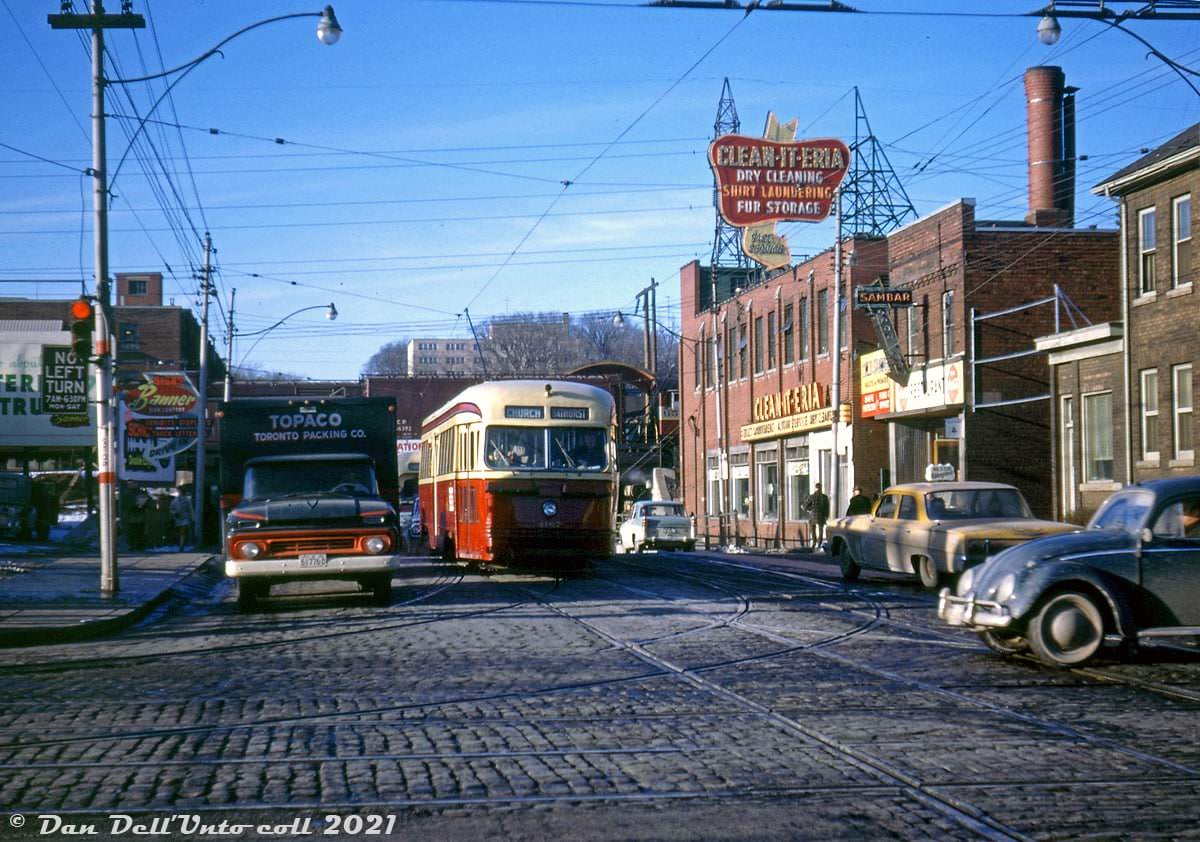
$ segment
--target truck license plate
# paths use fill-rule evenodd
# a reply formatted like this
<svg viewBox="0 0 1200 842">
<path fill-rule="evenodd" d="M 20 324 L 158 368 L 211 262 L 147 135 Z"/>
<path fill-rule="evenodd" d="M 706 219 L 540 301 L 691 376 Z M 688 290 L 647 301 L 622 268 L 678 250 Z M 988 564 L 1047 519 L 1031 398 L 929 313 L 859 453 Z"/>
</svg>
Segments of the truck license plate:
<svg viewBox="0 0 1200 842">
<path fill-rule="evenodd" d="M 299 564 L 301 568 L 311 568 L 324 567 L 328 565 L 328 555 L 324 553 L 308 553 L 299 555 Z"/>
</svg>

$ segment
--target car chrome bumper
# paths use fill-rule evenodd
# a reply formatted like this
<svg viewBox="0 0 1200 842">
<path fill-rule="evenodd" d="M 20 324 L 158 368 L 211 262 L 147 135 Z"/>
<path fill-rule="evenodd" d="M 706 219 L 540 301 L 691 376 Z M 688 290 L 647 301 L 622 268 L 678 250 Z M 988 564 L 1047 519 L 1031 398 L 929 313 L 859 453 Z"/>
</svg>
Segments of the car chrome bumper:
<svg viewBox="0 0 1200 842">
<path fill-rule="evenodd" d="M 226 576 L 233 578 L 252 577 L 326 578 L 345 575 L 376 573 L 399 569 L 400 556 L 388 554 L 382 555 L 330 556 L 326 564 L 321 566 L 301 566 L 300 559 L 295 557 L 253 560 L 237 559 L 226 559 L 224 567 Z"/>
<path fill-rule="evenodd" d="M 975 599 L 973 592 L 963 596 L 957 596 L 951 593 L 949 588 L 943 588 L 939 594 L 938 617 L 949 624 L 978 629 L 1001 628 L 1009 626 L 1013 619 L 1006 606 L 995 602 Z"/>
</svg>

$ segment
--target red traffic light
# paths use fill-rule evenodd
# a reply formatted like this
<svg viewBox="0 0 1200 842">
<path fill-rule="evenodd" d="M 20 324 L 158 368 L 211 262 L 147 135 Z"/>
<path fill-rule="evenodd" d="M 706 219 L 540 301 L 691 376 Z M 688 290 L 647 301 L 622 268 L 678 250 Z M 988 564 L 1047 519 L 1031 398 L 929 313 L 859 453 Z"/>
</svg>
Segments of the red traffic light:
<svg viewBox="0 0 1200 842">
<path fill-rule="evenodd" d="M 94 312 L 92 303 L 85 298 L 81 298 L 72 302 L 70 306 L 70 314 L 73 319 L 78 320 L 86 320 L 93 317 Z"/>
</svg>

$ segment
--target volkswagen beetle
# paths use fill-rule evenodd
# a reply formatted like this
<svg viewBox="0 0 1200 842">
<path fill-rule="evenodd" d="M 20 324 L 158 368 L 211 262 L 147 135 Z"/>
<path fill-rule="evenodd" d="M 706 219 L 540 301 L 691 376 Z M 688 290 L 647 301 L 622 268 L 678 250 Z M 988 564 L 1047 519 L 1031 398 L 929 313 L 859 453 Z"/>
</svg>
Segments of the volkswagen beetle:
<svg viewBox="0 0 1200 842">
<path fill-rule="evenodd" d="M 1139 482 L 1113 494 L 1097 511 L 1084 531 L 1037 539 L 1003 551 L 980 566 L 964 572 L 953 594 L 948 587 L 939 592 L 939 616 L 946 622 L 976 630 L 989 647 L 1005 655 L 1030 650 L 1042 662 L 1061 667 L 1080 665 L 1094 658 L 1106 643 L 1131 648 L 1140 642 L 1200 637 L 1200 476 Z"/>
</svg>

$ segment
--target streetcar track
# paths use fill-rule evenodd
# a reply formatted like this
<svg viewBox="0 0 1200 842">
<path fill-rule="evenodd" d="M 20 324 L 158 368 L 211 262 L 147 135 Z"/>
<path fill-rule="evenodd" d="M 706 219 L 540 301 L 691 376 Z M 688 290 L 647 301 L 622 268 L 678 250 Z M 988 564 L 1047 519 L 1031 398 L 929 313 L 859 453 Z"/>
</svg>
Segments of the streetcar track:
<svg viewBox="0 0 1200 842">
<path fill-rule="evenodd" d="M 549 609 L 626 651 L 644 662 L 668 671 L 676 677 L 696 688 L 728 700 L 762 714 L 765 718 L 783 729 L 799 736 L 811 745 L 819 745 L 832 750 L 861 770 L 882 775 L 947 818 L 990 839 L 1025 839 L 1022 834 L 987 815 L 972 805 L 929 791 L 922 782 L 884 760 L 842 744 L 793 718 L 780 713 L 746 696 L 696 674 L 695 670 L 681 666 L 654 654 L 637 644 L 626 641 L 549 602 L 542 600 Z"/>
<path fill-rule="evenodd" d="M 814 647 L 810 650 L 813 655 L 834 661 L 844 666 L 869 674 L 906 685 L 927 693 L 947 697 L 958 703 L 980 708 L 1033 725 L 1061 736 L 1117 751 L 1133 758 L 1163 766 L 1189 776 L 1200 776 L 1200 770 L 1129 746 L 1111 738 L 1093 734 L 1053 720 L 1035 716 L 995 703 L 922 681 L 894 672 L 858 662 L 839 653 L 829 651 L 828 646 Z M 739 622 L 738 627 L 778 643 L 785 644 L 791 642 L 790 638 L 759 630 L 755 631 Z M 766 570 L 761 572 L 772 574 L 776 571 Z M 690 574 L 680 574 L 684 579 Z M 1118 680 L 1113 683 L 1124 683 Z"/>
</svg>

